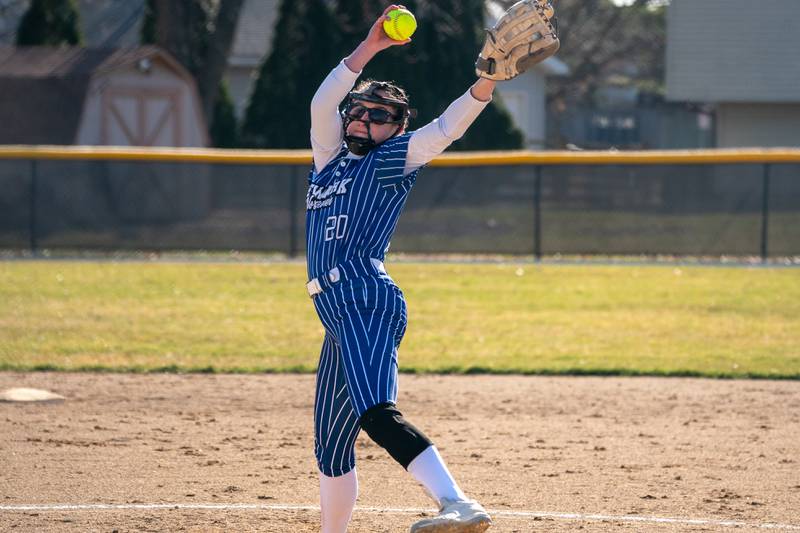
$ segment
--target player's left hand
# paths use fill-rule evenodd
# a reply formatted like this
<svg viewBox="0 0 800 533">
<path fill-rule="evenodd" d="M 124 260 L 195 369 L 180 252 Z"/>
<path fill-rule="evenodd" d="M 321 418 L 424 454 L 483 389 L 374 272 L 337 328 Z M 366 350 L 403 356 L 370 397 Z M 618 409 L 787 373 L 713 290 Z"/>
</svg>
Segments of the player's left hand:
<svg viewBox="0 0 800 533">
<path fill-rule="evenodd" d="M 555 24 L 554 11 L 548 0 L 521 0 L 510 7 L 488 32 L 485 43 L 476 63 L 476 74 L 482 78 L 497 81 L 510 80 L 556 53 L 560 45 Z"/>
<path fill-rule="evenodd" d="M 411 42 L 411 38 L 404 41 L 398 41 L 390 38 L 383 29 L 383 24 L 385 20 L 390 20 L 387 14 L 394 9 L 405 9 L 405 6 L 393 4 L 387 7 L 382 14 L 376 21 L 371 28 L 365 41 L 370 48 L 375 52 L 377 52 L 393 46 L 402 46 Z"/>
</svg>

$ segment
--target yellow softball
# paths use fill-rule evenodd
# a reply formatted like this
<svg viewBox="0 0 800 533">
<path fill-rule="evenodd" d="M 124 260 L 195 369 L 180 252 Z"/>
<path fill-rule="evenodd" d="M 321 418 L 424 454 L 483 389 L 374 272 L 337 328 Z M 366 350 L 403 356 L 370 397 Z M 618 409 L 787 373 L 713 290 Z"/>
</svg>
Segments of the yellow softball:
<svg viewBox="0 0 800 533">
<path fill-rule="evenodd" d="M 391 19 L 383 21 L 383 27 L 385 32 L 391 39 L 399 41 L 404 41 L 411 37 L 417 28 L 417 22 L 413 14 L 408 9 L 393 9 L 387 15 Z"/>
</svg>

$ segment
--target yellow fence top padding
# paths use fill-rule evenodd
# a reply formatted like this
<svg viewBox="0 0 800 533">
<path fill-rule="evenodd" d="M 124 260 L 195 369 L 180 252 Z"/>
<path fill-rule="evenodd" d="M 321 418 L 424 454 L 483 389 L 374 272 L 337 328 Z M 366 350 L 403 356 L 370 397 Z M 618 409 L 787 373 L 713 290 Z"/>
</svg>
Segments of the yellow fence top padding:
<svg viewBox="0 0 800 533">
<path fill-rule="evenodd" d="M 601 165 L 630 164 L 647 165 L 678 164 L 800 163 L 800 149 L 788 148 L 752 149 L 633 151 L 538 151 L 451 152 L 437 158 L 429 165 L 439 167 L 532 165 Z M 311 150 L 232 150 L 189 148 L 154 148 L 90 146 L 36 146 L 8 145 L 0 147 L 0 159 L 63 160 L 104 160 L 160 162 L 215 163 L 267 165 L 311 165 Z"/>
<path fill-rule="evenodd" d="M 132 147 L 94 146 L 0 146 L 0 159 L 84 160 L 104 160 L 158 162 L 217 163 L 248 164 L 273 164 L 292 165 L 296 164 L 311 165 L 311 150 L 241 150 L 186 148 L 154 148 Z"/>
</svg>

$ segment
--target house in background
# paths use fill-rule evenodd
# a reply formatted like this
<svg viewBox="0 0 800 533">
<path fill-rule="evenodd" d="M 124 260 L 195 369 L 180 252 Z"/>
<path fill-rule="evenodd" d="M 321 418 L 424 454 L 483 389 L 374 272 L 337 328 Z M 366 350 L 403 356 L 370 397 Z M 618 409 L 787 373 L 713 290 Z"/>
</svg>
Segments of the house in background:
<svg viewBox="0 0 800 533">
<path fill-rule="evenodd" d="M 244 0 L 241 11 L 228 60 L 228 67 L 224 77 L 228 81 L 231 97 L 234 103 L 236 115 L 239 119 L 243 118 L 262 63 L 269 53 L 271 49 L 275 25 L 277 21 L 280 0 Z"/>
<path fill-rule="evenodd" d="M 547 120 L 546 91 L 546 81 L 549 76 L 562 76 L 568 74 L 568 67 L 555 57 L 551 57 L 514 79 L 498 84 L 496 91 L 504 105 L 511 115 L 516 126 L 524 135 L 524 149 L 543 149 L 546 145 L 546 124 Z"/>
<path fill-rule="evenodd" d="M 0 46 L 0 134 L 0 144 L 59 144 L 199 147 L 208 146 L 207 130 L 194 80 L 188 72 L 166 52 L 151 46 L 130 48 L 22 47 Z"/>
<path fill-rule="evenodd" d="M 795 0 L 762 0 L 756 3 L 745 0 L 673 0 L 668 8 L 667 97 L 673 101 L 708 103 L 716 106 L 716 143 L 720 148 L 753 146 L 766 147 L 800 145 L 800 26 L 800 3 Z"/>
<path fill-rule="evenodd" d="M 566 64 L 559 60 L 557 56 L 553 56 L 512 80 L 498 84 L 496 91 L 503 103 L 510 113 L 517 128 L 523 132 L 524 138 L 524 149 L 545 149 L 546 141 L 547 106 L 546 101 L 546 79 L 551 76 L 564 76 L 568 74 L 569 70 Z M 486 26 L 491 27 L 504 14 L 505 10 L 500 3 L 489 1 L 486 5 L 487 17 Z"/>
</svg>

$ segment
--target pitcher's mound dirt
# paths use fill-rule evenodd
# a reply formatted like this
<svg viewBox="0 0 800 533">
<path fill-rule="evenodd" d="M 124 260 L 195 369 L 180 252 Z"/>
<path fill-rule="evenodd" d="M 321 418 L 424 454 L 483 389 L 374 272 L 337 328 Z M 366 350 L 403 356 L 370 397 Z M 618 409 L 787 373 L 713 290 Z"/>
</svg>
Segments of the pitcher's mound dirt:
<svg viewBox="0 0 800 533">
<path fill-rule="evenodd" d="M 581 514 L 576 519 L 497 516 L 493 532 L 708 531 L 763 531 L 762 524 L 800 525 L 800 382 L 633 378 L 477 376 L 402 376 L 399 409 L 434 440 L 465 491 L 490 509 Z M 0 373 L 0 389 L 23 386 L 57 391 L 71 400 L 58 403 L 0 403 L 0 531 L 237 531 L 308 532 L 320 530 L 318 511 L 264 507 L 253 510 L 105 510 L 101 511 L 3 510 L 24 504 L 235 504 L 315 506 L 318 502 L 316 468 L 313 453 L 313 375 L 120 375 L 116 374 Z M 362 434 L 357 449 L 360 486 L 359 506 L 377 508 L 433 508 L 429 500 L 408 474 Z M 407 531 L 419 514 L 356 512 L 350 532 Z M 591 518 L 586 515 L 658 517 L 713 520 L 714 524 L 670 524 Z M 719 525 L 721 521 L 739 521 L 750 525 L 736 528 Z"/>
</svg>

